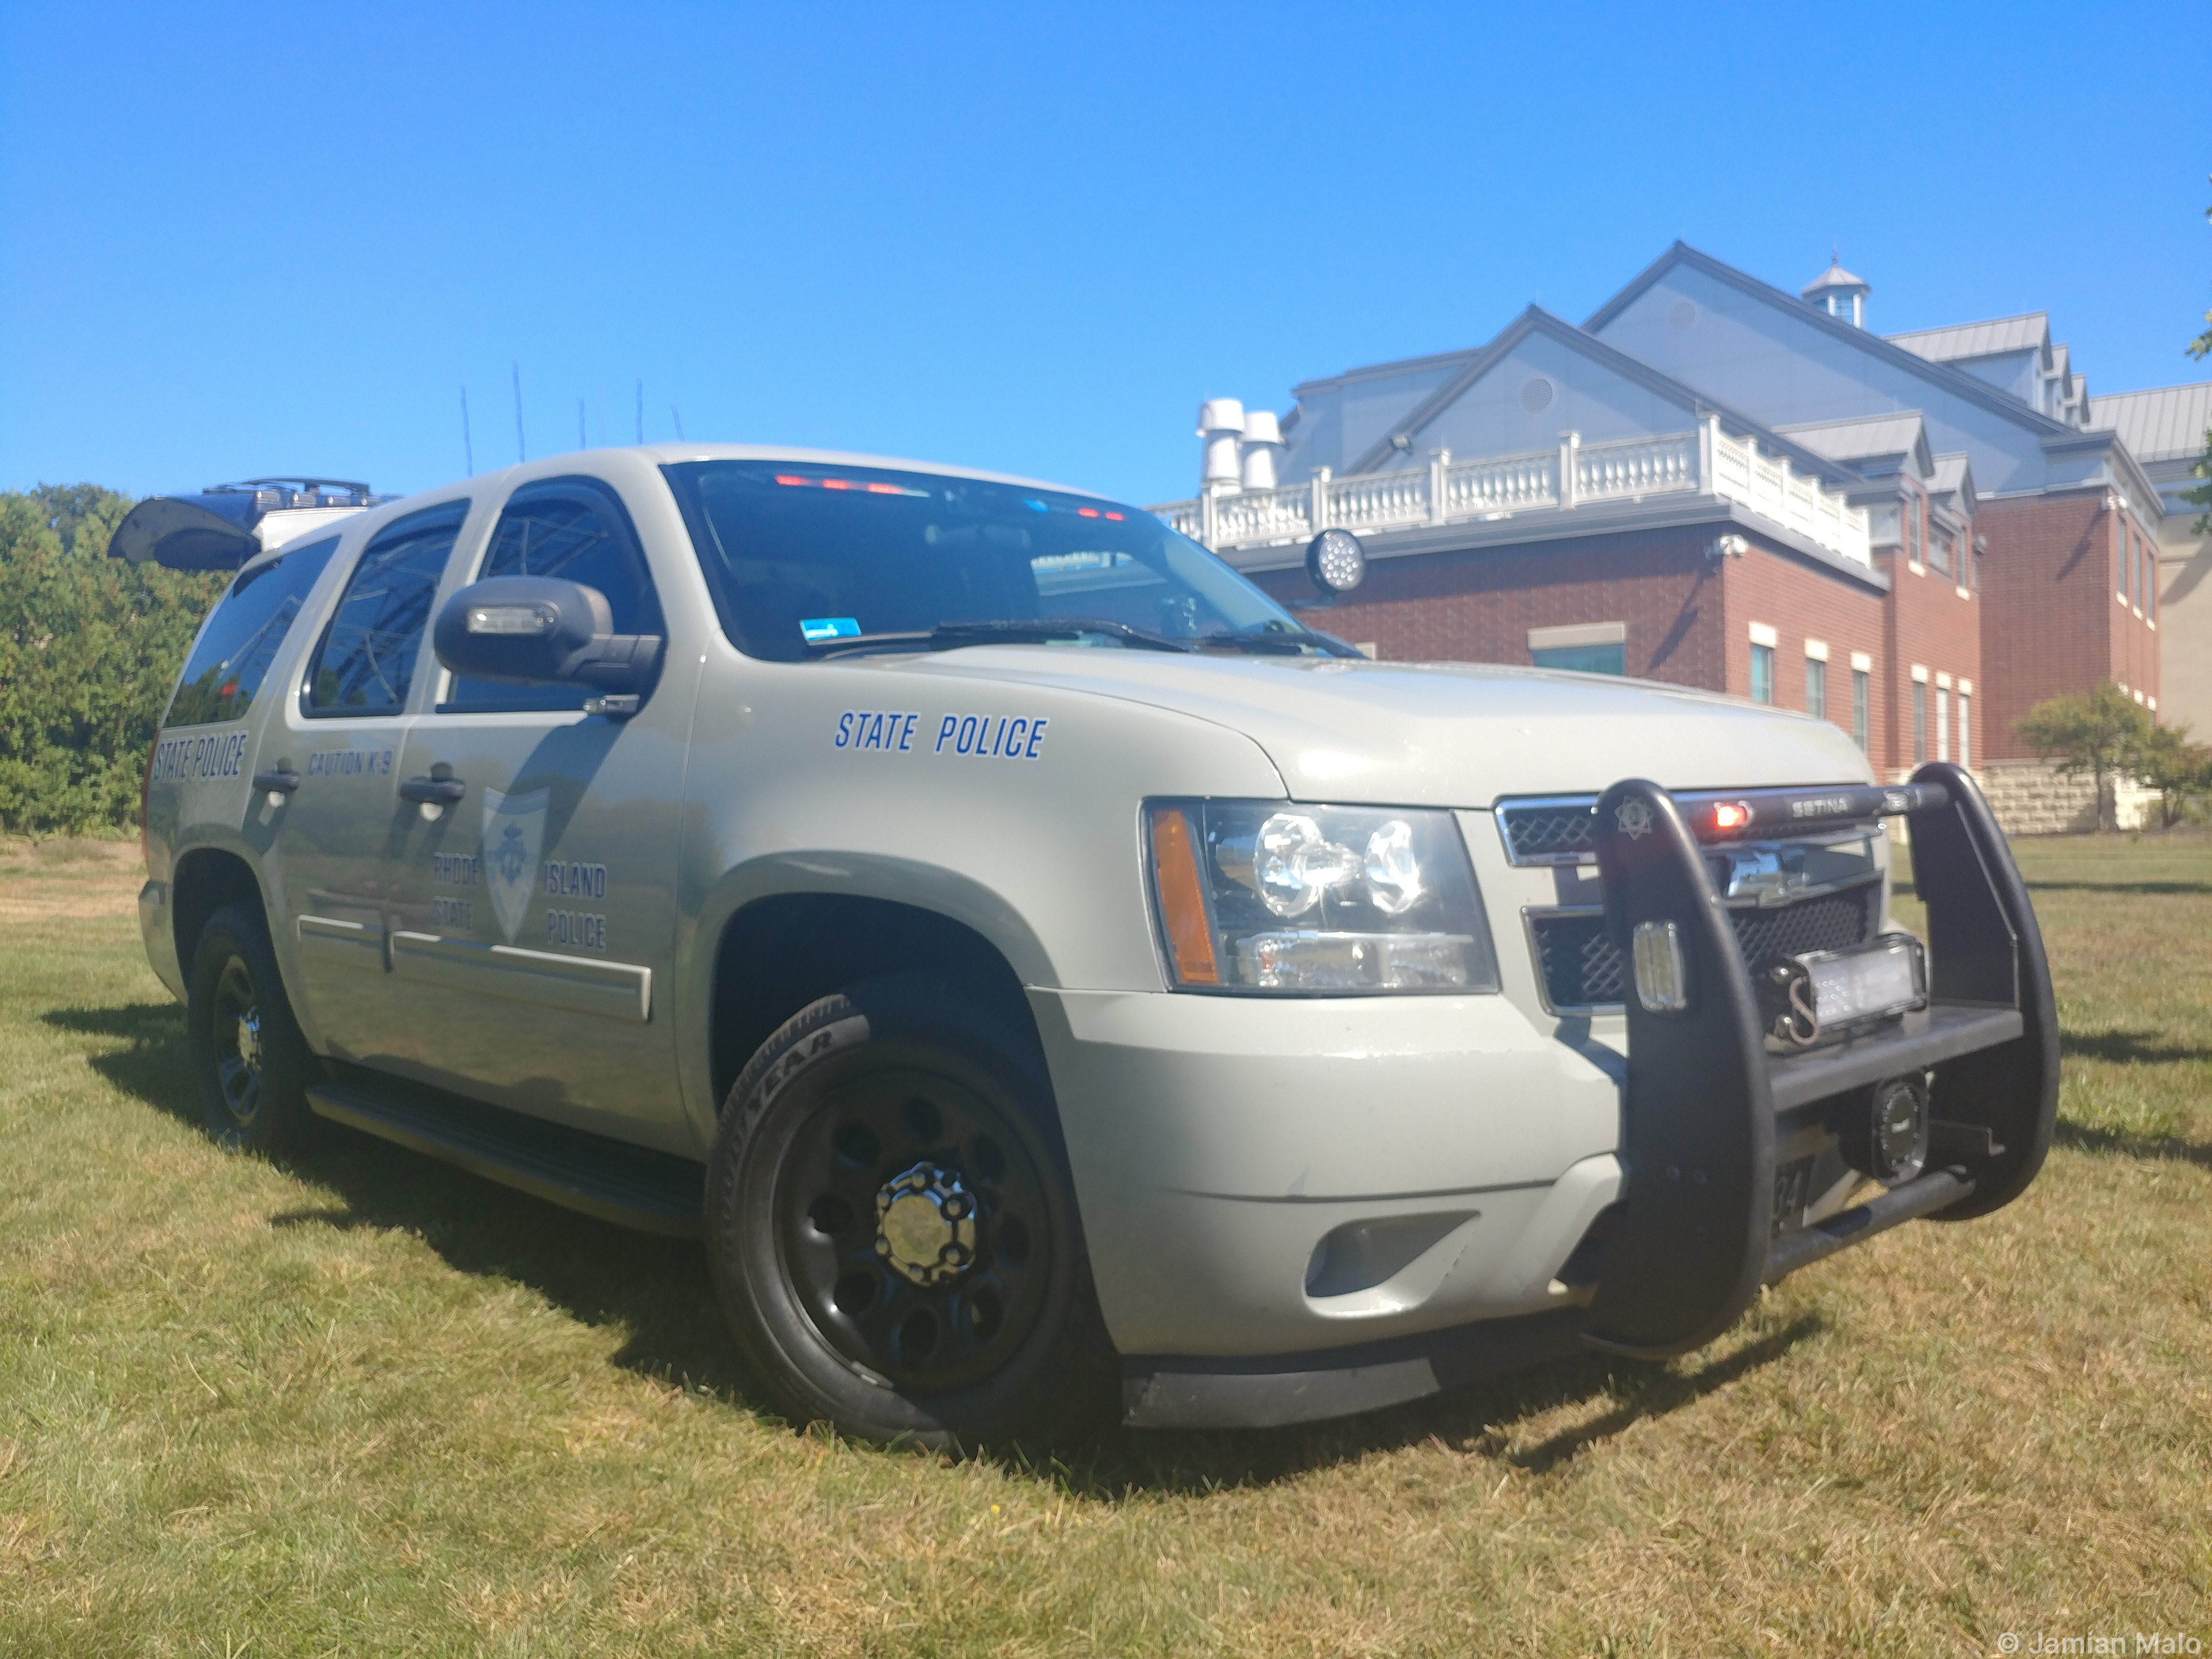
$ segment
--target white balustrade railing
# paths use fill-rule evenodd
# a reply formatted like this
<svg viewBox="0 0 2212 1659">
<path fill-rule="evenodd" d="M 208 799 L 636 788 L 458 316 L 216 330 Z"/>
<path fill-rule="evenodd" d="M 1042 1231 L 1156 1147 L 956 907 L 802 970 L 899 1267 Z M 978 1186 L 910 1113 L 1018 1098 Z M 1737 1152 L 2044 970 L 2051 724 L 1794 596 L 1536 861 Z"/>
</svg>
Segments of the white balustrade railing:
<svg viewBox="0 0 2212 1659">
<path fill-rule="evenodd" d="M 1353 476 L 1329 481 L 1328 488 L 1328 514 L 1331 524 L 1384 529 L 1428 524 L 1431 520 L 1427 471 L 1403 471 Z"/>
<path fill-rule="evenodd" d="M 1871 563 L 1867 513 L 1821 488 L 1818 479 L 1796 472 L 1784 458 L 1764 455 L 1751 439 L 1738 441 L 1720 432 L 1717 420 L 1707 422 L 1712 460 L 1711 493 L 1735 501 L 1813 539 L 1817 544 L 1861 563 Z"/>
<path fill-rule="evenodd" d="M 1202 502 L 1198 499 L 1158 506 L 1151 510 L 1174 531 L 1192 539 L 1215 544 L 1206 532 Z"/>
<path fill-rule="evenodd" d="M 1483 517 L 1559 505 L 1557 451 L 1548 450 L 1493 459 L 1449 463 L 1443 469 L 1444 483 L 1444 521 Z"/>
<path fill-rule="evenodd" d="M 1221 545 L 1258 545 L 1289 540 L 1301 540 L 1311 536 L 1311 489 L 1304 484 L 1267 490 L 1249 491 L 1213 498 L 1215 533 Z"/>
<path fill-rule="evenodd" d="M 1867 514 L 1790 466 L 1785 458 L 1762 453 L 1754 441 L 1728 436 L 1711 416 L 1699 429 L 1587 447 L 1569 433 L 1556 449 L 1461 461 L 1437 451 L 1426 467 L 1333 478 L 1324 469 L 1307 483 L 1261 491 L 1217 493 L 1151 509 L 1173 528 L 1218 550 L 1303 541 L 1324 526 L 1375 532 L 1506 516 L 1532 510 L 1571 510 L 1579 506 L 1699 491 L 1733 501 L 1856 562 L 1870 563 Z"/>
<path fill-rule="evenodd" d="M 1697 434 L 1668 434 L 1649 440 L 1591 447 L 1577 449 L 1577 503 L 1610 500 L 1638 499 L 1644 495 L 1694 489 L 1698 487 L 1698 459 Z"/>
</svg>

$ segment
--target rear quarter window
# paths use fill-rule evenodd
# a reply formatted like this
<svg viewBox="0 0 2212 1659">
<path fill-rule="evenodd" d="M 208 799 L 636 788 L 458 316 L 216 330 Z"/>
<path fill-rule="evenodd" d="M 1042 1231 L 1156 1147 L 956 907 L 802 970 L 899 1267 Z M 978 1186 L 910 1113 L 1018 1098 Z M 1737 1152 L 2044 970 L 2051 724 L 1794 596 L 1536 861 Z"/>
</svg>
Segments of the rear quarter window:
<svg viewBox="0 0 2212 1659">
<path fill-rule="evenodd" d="M 236 720 L 245 716 L 310 592 L 339 544 L 333 536 L 242 572 L 204 623 L 179 679 L 163 726 L 179 727 Z"/>
</svg>

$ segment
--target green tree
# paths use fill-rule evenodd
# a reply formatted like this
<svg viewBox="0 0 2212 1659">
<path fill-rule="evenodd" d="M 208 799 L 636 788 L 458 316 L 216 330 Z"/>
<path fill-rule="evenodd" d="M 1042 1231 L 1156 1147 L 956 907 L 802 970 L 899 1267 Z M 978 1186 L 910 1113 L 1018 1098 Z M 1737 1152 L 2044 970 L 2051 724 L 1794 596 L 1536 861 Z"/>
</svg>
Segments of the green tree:
<svg viewBox="0 0 2212 1659">
<path fill-rule="evenodd" d="M 2127 768 L 2146 784 L 2160 791 L 2161 826 L 2171 828 L 2186 816 L 2192 805 L 2212 793 L 2212 745 L 2189 741 L 2187 723 L 2174 726 L 2151 726 L 2136 742 Z"/>
<path fill-rule="evenodd" d="M 2108 781 L 2127 769 L 2154 727 L 2146 709 L 2109 680 L 2087 693 L 2063 695 L 2038 704 L 2015 723 L 2016 732 L 2042 758 L 2057 761 L 2057 770 L 2066 775 L 2090 775 L 2094 778 L 2099 829 L 2118 826 Z"/>
<path fill-rule="evenodd" d="M 142 775 L 170 688 L 202 617 L 224 587 L 224 577 L 125 565 L 106 556 L 112 530 L 132 504 L 130 498 L 88 483 L 0 493 L 0 830 L 32 834 L 119 828 L 137 822 Z"/>
</svg>

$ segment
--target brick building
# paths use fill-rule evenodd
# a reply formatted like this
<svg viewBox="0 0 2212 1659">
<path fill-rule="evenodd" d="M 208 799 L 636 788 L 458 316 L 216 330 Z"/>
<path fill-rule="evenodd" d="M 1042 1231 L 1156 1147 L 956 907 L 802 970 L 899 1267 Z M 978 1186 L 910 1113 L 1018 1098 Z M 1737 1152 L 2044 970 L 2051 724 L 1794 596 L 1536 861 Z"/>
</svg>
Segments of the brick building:
<svg viewBox="0 0 2212 1659">
<path fill-rule="evenodd" d="M 1678 243 L 1579 327 L 1532 307 L 1482 348 L 1359 368 L 1296 387 L 1297 408 L 1281 419 L 1220 399 L 1201 412 L 1207 463 L 1200 497 L 1156 509 L 1283 597 L 1305 597 L 1297 568 L 1304 541 L 1325 524 L 1354 529 L 1370 555 L 1368 583 L 1316 621 L 1389 657 L 1514 661 L 1633 674 L 1812 710 L 1853 732 L 1886 775 L 1934 757 L 1979 764 L 2022 753 L 2012 724 L 2037 699 L 2112 678 L 2156 711 L 2160 688 L 2158 531 L 2170 505 L 2092 399 L 2040 314 L 1884 338 L 1865 328 L 1869 285 L 1836 265 L 1792 295 Z"/>
</svg>

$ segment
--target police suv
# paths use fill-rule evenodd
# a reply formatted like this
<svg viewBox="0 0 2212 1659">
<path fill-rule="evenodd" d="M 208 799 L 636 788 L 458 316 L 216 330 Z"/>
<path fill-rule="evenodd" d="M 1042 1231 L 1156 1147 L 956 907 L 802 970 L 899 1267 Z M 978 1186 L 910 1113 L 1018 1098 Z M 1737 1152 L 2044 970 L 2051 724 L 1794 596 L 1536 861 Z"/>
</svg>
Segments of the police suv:
<svg viewBox="0 0 2212 1659">
<path fill-rule="evenodd" d="M 1847 737 L 1826 722 L 1650 683 L 1508 667 L 1372 662 L 1305 622 L 1363 574 L 1357 540 L 1326 531 L 1309 552 L 1315 601 L 1285 608 L 1145 511 L 1085 493 L 982 472 L 817 452 L 685 444 L 564 456 L 380 504 L 362 486 L 284 480 L 141 505 L 116 538 L 125 556 L 239 569 L 184 667 L 149 770 L 143 933 L 155 972 L 188 1006 L 191 1054 L 210 1128 L 228 1145 L 271 1149 L 331 1119 L 612 1221 L 702 1239 L 727 1320 L 761 1382 L 794 1419 L 934 1446 L 1063 1432 L 1112 1409 L 1133 1425 L 1253 1426 L 1359 1412 L 1579 1348 L 1662 1357 L 1707 1342 L 1782 1274 L 1911 1218 L 1968 1219 L 2016 1197 L 2048 1148 L 2058 1078 L 2051 988 L 2034 917 L 2004 841 L 1968 775 L 1941 763 L 1882 787 Z M 1887 917 L 1888 820 L 1905 819 L 1929 921 L 1925 946 Z"/>
</svg>

